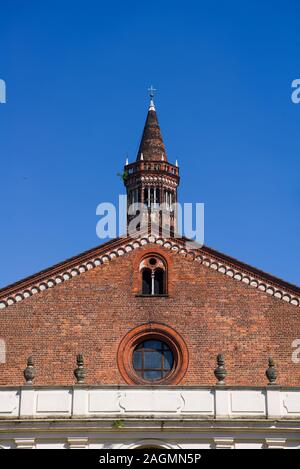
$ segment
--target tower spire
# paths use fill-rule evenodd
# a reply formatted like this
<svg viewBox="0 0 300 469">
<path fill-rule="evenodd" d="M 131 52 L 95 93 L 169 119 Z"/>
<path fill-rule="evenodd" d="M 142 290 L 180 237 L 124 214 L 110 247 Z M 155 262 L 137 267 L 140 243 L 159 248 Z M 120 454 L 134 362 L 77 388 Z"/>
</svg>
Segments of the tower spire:
<svg viewBox="0 0 300 469">
<path fill-rule="evenodd" d="M 167 157 L 165 148 L 162 137 L 161 132 L 158 121 L 155 107 L 154 102 L 154 95 L 156 90 L 152 85 L 148 90 L 150 98 L 150 102 L 147 116 L 138 152 L 137 157 L 137 161 L 143 160 L 148 161 L 167 161 Z"/>
<path fill-rule="evenodd" d="M 129 229 L 130 222 L 136 217 L 135 208 L 138 203 L 142 208 L 140 215 L 142 221 L 140 226 L 145 225 L 150 229 L 161 233 L 169 230 L 171 237 L 177 230 L 177 213 L 176 209 L 177 197 L 177 188 L 180 180 L 178 165 L 174 165 L 168 162 L 166 152 L 158 122 L 153 99 L 155 90 L 152 86 L 149 88 L 150 104 L 138 152 L 136 161 L 132 163 L 126 162 L 124 169 L 126 176 L 124 183 L 126 187 L 128 208 L 127 217 L 127 224 Z"/>
</svg>

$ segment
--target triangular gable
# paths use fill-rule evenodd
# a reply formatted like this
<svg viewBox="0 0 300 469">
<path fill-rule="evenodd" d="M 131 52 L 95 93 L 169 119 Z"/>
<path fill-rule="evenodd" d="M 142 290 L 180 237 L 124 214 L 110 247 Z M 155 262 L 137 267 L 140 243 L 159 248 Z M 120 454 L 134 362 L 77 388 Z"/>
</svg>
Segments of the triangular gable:
<svg viewBox="0 0 300 469">
<path fill-rule="evenodd" d="M 31 276 L 6 287 L 0 290 L 0 310 L 47 289 L 52 288 L 85 272 L 141 247 L 146 244 L 153 243 L 184 257 L 191 261 L 197 262 L 237 281 L 241 281 L 251 287 L 299 307 L 300 303 L 300 288 L 230 257 L 205 246 L 193 249 L 187 239 L 181 238 L 163 238 L 153 235 L 142 235 L 138 238 L 122 237 L 115 239 Z"/>
</svg>

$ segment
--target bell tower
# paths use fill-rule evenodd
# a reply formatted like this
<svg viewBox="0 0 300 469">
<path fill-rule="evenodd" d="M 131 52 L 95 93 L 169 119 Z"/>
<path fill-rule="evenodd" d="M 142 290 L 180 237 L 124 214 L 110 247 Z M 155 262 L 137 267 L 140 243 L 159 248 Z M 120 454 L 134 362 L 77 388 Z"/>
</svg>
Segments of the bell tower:
<svg viewBox="0 0 300 469">
<path fill-rule="evenodd" d="M 127 203 L 128 207 L 127 222 L 127 228 L 130 222 L 135 216 L 129 208 L 139 204 L 142 209 L 142 220 L 147 226 L 153 230 L 154 226 L 161 232 L 163 228 L 169 230 L 171 237 L 177 230 L 177 215 L 176 211 L 177 197 L 177 190 L 179 183 L 179 170 L 177 160 L 175 165 L 168 162 L 167 155 L 157 117 L 154 101 L 154 87 L 149 88 L 150 102 L 147 116 L 139 148 L 135 162 L 131 163 L 126 162 L 124 169 L 124 182 L 127 193 Z"/>
</svg>

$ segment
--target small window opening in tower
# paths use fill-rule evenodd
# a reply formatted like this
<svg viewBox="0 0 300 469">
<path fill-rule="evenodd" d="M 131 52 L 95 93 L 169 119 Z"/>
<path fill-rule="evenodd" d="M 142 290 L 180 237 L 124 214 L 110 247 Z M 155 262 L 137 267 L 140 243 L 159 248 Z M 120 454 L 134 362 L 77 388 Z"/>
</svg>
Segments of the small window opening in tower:
<svg viewBox="0 0 300 469">
<path fill-rule="evenodd" d="M 156 190 L 156 197 L 155 202 L 158 206 L 160 203 L 160 190 L 158 187 Z"/>
<path fill-rule="evenodd" d="M 154 204 L 154 190 L 152 187 L 150 190 L 150 206 L 153 206 Z"/>
</svg>

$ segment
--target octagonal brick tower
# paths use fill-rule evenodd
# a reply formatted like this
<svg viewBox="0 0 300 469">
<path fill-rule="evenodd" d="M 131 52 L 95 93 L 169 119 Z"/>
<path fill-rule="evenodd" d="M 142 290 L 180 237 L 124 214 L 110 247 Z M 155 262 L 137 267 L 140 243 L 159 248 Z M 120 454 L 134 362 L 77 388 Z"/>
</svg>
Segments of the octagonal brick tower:
<svg viewBox="0 0 300 469">
<path fill-rule="evenodd" d="M 175 206 L 173 204 L 177 204 L 177 190 L 179 183 L 179 170 L 177 160 L 175 165 L 168 162 L 167 155 L 156 113 L 153 97 L 153 93 L 151 88 L 150 93 L 150 103 L 146 120 L 137 156 L 136 161 L 132 163 L 126 162 L 124 169 L 125 178 L 124 182 L 127 192 L 127 199 L 128 207 L 135 203 L 140 203 L 144 206 L 143 217 L 147 217 L 148 226 L 151 227 L 151 220 L 154 221 L 161 231 L 161 225 L 162 215 L 158 208 L 163 205 L 165 211 L 169 212 L 168 223 L 170 223 L 170 234 L 172 237 L 177 230 L 177 219 Z M 128 225 L 133 216 L 128 213 L 127 219 Z M 164 226 L 166 229 L 165 218 L 164 220 Z"/>
</svg>

